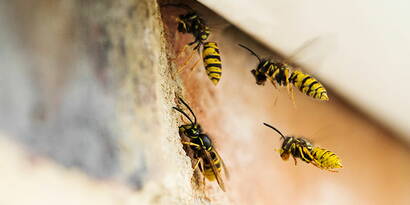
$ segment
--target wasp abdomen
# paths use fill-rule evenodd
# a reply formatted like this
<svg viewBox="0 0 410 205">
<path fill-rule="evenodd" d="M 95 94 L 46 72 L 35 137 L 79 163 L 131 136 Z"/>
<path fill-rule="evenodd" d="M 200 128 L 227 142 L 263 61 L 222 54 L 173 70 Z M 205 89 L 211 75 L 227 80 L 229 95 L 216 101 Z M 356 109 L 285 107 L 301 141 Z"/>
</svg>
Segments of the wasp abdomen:
<svg viewBox="0 0 410 205">
<path fill-rule="evenodd" d="M 315 158 L 317 163 L 316 165 L 320 168 L 328 170 L 336 168 L 341 168 L 342 166 L 340 158 L 334 153 L 328 150 L 316 147 L 312 150 L 311 155 Z"/>
<path fill-rule="evenodd" d="M 204 65 L 208 76 L 212 82 L 216 85 L 219 81 L 221 77 L 222 70 L 222 66 L 220 54 L 217 44 L 214 42 L 205 42 L 203 46 L 203 53 L 202 51 Z"/>
<path fill-rule="evenodd" d="M 316 79 L 311 76 L 307 74 L 305 74 L 300 71 L 293 71 L 289 79 L 289 81 L 293 84 L 303 93 L 316 99 L 322 100 L 325 101 L 329 100 L 326 89 L 324 88 L 322 84 L 317 81 Z"/>
<path fill-rule="evenodd" d="M 203 173 L 206 178 L 211 181 L 215 180 L 216 179 L 215 174 L 210 163 L 214 164 L 217 169 L 218 173 L 220 173 L 222 168 L 221 162 L 218 156 L 214 151 L 214 149 L 213 149 L 209 152 L 211 156 L 211 162 L 207 161 L 204 162 L 204 168 Z"/>
</svg>

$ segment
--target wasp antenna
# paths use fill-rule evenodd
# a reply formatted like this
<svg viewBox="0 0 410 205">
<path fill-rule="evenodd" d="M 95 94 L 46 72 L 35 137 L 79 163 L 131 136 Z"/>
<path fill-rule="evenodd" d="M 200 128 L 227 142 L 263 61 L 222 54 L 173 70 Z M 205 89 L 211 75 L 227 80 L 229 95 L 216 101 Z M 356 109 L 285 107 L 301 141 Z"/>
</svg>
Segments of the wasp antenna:
<svg viewBox="0 0 410 205">
<path fill-rule="evenodd" d="M 194 118 L 194 124 L 198 123 L 197 122 L 197 121 L 196 117 L 194 113 L 190 107 L 182 98 L 178 97 L 182 104 L 184 104 L 188 109 Z"/>
<path fill-rule="evenodd" d="M 193 124 L 195 124 L 193 122 L 187 114 L 179 108 L 175 107 L 171 107 L 176 110 L 182 114 Z"/>
<path fill-rule="evenodd" d="M 246 49 L 247 50 L 259 60 L 260 63 L 261 61 L 261 60 L 259 56 L 253 51 L 249 48 L 241 44 L 237 44 L 240 46 Z"/>
<path fill-rule="evenodd" d="M 263 123 L 264 125 L 271 128 L 281 135 L 281 138 L 284 139 L 285 139 L 284 135 L 277 129 L 271 125 L 267 124 L 268 123 Z"/>
<path fill-rule="evenodd" d="M 163 4 L 159 7 L 170 7 L 168 6 L 172 7 L 183 8 L 187 10 L 194 11 L 191 7 L 185 4 L 181 3 L 177 4 L 173 3 L 165 3 L 167 4 Z"/>
</svg>

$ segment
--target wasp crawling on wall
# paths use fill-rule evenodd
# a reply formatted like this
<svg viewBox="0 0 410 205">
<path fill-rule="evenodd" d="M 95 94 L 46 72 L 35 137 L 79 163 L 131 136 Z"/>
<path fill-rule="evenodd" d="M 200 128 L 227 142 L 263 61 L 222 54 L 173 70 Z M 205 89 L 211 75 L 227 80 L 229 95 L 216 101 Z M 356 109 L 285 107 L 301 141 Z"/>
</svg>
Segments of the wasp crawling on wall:
<svg viewBox="0 0 410 205">
<path fill-rule="evenodd" d="M 190 139 L 190 141 L 183 141 L 182 143 L 190 146 L 190 147 L 194 152 L 194 158 L 196 161 L 193 167 L 194 170 L 198 168 L 205 178 L 206 178 L 210 181 L 216 180 L 222 190 L 225 191 L 225 187 L 221 175 L 221 169 L 223 168 L 226 176 L 228 176 L 228 172 L 224 163 L 222 159 L 214 147 L 212 141 L 208 135 L 203 133 L 201 127 L 197 122 L 196 116 L 192 110 L 187 103 L 180 98 L 178 98 L 181 103 L 189 110 L 194 120 L 191 119 L 188 114 L 178 107 L 172 107 L 186 117 L 190 123 L 179 126 L 180 135 L 184 135 Z"/>
<path fill-rule="evenodd" d="M 270 59 L 266 58 L 261 58 L 253 51 L 249 48 L 243 45 L 239 44 L 239 45 L 247 50 L 258 59 L 259 63 L 257 68 L 250 70 L 256 80 L 256 84 L 260 85 L 264 85 L 264 84 L 268 78 L 276 88 L 276 83 L 280 86 L 286 86 L 289 93 L 294 93 L 290 83 L 296 87 L 303 93 L 316 99 L 320 100 L 325 101 L 329 100 L 327 93 L 325 89 L 322 84 L 315 79 L 309 75 L 305 74 L 300 71 L 293 71 L 291 74 L 291 66 L 285 63 L 274 61 Z M 292 101 L 293 99 L 293 94 L 292 95 Z"/>
<path fill-rule="evenodd" d="M 211 34 L 210 30 L 203 19 L 190 7 L 184 4 L 172 4 L 171 3 L 162 5 L 163 7 L 168 6 L 176 7 L 185 9 L 188 13 L 179 15 L 176 20 L 178 24 L 177 27 L 178 31 L 182 33 L 189 33 L 194 37 L 194 41 L 186 44 L 180 53 L 185 51 L 186 47 L 194 45 L 193 51 L 197 50 L 199 54 L 202 46 L 202 56 L 204 65 L 208 76 L 215 86 L 217 85 L 221 77 L 222 69 L 221 59 L 219 49 L 215 42 L 206 42 Z M 182 66 L 183 68 L 189 62 L 193 55 L 193 52 L 191 55 Z M 196 66 L 198 62 L 197 62 L 192 66 L 192 70 Z"/>
<path fill-rule="evenodd" d="M 312 146 L 314 145 L 306 139 L 299 137 L 288 136 L 284 136 L 279 130 L 272 126 L 266 123 L 262 123 L 266 126 L 271 128 L 277 132 L 281 137 L 283 141 L 281 148 L 279 151 L 280 155 L 283 160 L 288 160 L 290 155 L 294 160 L 296 166 L 297 162 L 296 157 L 307 163 L 310 163 L 319 168 L 322 169 L 333 172 L 337 172 L 336 168 L 343 168 L 339 157 L 334 153 L 328 150 Z"/>
</svg>

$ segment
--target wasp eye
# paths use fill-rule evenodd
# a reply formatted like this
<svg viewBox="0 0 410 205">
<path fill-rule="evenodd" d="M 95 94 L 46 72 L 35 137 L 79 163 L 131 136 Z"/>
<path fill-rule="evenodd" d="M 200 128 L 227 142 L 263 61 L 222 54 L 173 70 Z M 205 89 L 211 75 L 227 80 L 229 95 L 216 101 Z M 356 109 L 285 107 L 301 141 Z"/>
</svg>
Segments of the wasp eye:
<svg viewBox="0 0 410 205">
<path fill-rule="evenodd" d="M 181 32 L 186 33 L 187 31 L 186 24 L 182 23 L 184 22 L 179 22 L 181 23 L 178 23 L 178 28 L 177 28 L 179 32 Z"/>
</svg>

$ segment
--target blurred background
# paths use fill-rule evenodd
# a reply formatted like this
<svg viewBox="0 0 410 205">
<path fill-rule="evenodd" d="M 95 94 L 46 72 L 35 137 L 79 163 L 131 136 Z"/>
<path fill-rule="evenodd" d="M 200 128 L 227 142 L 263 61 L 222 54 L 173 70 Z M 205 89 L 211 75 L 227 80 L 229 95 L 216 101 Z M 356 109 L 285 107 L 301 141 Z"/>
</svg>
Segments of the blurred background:
<svg viewBox="0 0 410 205">
<path fill-rule="evenodd" d="M 410 204 L 410 129 L 407 123 L 410 119 L 410 109 L 406 105 L 410 102 L 407 57 L 410 46 L 408 14 L 410 3 L 403 1 L 387 2 L 365 0 L 350 2 L 259 0 L 251 1 L 180 1 L 190 6 L 204 18 L 211 29 L 210 40 L 219 43 L 223 65 L 222 79 L 215 87 L 206 75 L 201 62 L 194 70 L 188 69 L 178 70 L 190 54 L 189 50 L 178 58 L 174 59 L 183 46 L 192 41 L 192 36 L 176 32 L 176 17 L 187 12 L 180 8 L 160 8 L 159 5 L 170 2 L 145 0 L 95 1 L 4 1 L 0 3 L 0 154 L 1 204 Z M 210 135 L 230 172 L 230 178 L 223 176 L 228 192 L 222 192 L 216 183 L 207 181 L 205 187 L 201 183 L 201 174 L 193 171 L 191 161 L 182 146 L 177 128 L 182 122 L 179 114 L 172 111 L 176 94 L 183 96 L 192 107 L 205 131 Z M 330 102 L 319 102 L 295 91 L 295 107 L 284 88 L 275 89 L 272 85 L 258 86 L 250 72 L 257 64 L 257 59 L 236 45 L 239 43 L 248 46 L 260 55 L 284 59 L 317 78 L 328 90 Z M 280 137 L 270 129 L 263 126 L 263 121 L 273 125 L 287 135 L 303 136 L 310 139 L 317 145 L 335 152 L 341 159 L 344 167 L 337 173 L 328 172 L 302 162 L 295 166 L 292 160 L 283 161 L 275 150 L 281 146 Z M 192 63 L 201 58 L 195 54 Z"/>
</svg>

